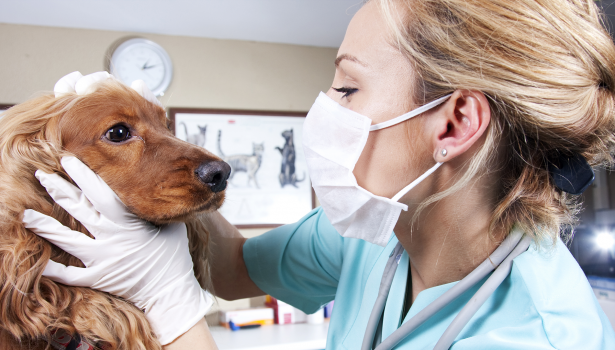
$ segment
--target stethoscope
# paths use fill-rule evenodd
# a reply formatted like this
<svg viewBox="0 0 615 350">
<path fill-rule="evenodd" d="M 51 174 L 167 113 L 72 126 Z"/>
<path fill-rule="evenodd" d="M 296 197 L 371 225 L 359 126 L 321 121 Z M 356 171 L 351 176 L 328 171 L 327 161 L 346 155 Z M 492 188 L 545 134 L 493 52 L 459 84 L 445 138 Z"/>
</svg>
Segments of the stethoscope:
<svg viewBox="0 0 615 350">
<path fill-rule="evenodd" d="M 471 318 L 500 285 L 511 271 L 513 259 L 528 249 L 532 238 L 524 236 L 521 230 L 515 228 L 495 251 L 473 271 L 442 295 L 393 332 L 389 337 L 381 341 L 379 333 L 375 343 L 373 339 L 378 329 L 384 308 L 403 249 L 400 243 L 396 245 L 390 255 L 383 274 L 377 298 L 369 319 L 361 350 L 371 350 L 373 345 L 375 344 L 375 350 L 390 350 L 409 335 L 428 319 L 466 291 L 475 285 L 491 272 L 495 270 L 457 315 L 435 345 L 434 350 L 448 350 L 456 338 Z"/>
</svg>

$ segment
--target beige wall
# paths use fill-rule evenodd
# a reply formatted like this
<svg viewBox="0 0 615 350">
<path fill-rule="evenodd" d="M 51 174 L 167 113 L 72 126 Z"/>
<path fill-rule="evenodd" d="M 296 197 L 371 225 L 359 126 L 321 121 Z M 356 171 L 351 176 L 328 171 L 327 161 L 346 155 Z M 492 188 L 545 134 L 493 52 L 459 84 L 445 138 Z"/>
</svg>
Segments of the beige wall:
<svg viewBox="0 0 615 350">
<path fill-rule="evenodd" d="M 126 36 L 137 35 L 155 41 L 167 50 L 174 64 L 174 76 L 171 85 L 161 100 L 166 107 L 218 108 L 296 111 L 308 111 L 319 91 L 327 91 L 333 78 L 336 49 L 252 42 L 118 32 L 4 24 L 0 24 L 0 104 L 13 104 L 22 102 L 42 91 L 51 91 L 56 81 L 65 74 L 78 70 L 84 74 L 104 70 L 105 55 L 114 42 Z M 249 306 L 249 300 L 230 302 L 220 300 L 215 308 L 230 309 Z M 266 230 L 241 230 L 245 236 L 250 237 L 260 234 Z"/>
<path fill-rule="evenodd" d="M 307 111 L 320 91 L 328 88 L 333 78 L 336 49 L 253 42 L 119 32 L 5 24 L 0 24 L 0 104 L 23 102 L 37 92 L 51 90 L 58 78 L 77 69 L 84 74 L 105 69 L 104 59 L 108 49 L 116 40 L 133 34 L 155 41 L 167 50 L 174 64 L 174 78 L 162 101 L 167 107 L 188 107 Z"/>
</svg>

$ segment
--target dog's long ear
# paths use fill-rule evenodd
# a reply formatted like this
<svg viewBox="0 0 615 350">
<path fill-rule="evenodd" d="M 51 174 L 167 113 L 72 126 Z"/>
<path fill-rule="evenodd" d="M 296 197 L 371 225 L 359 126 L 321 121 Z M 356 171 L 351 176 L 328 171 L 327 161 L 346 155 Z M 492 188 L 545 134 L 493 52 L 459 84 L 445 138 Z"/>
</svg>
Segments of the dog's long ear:
<svg viewBox="0 0 615 350">
<path fill-rule="evenodd" d="M 36 203 L 36 198 L 23 198 L 29 196 L 38 197 L 46 193 L 34 177 L 35 170 L 40 170 L 47 173 L 57 172 L 66 177 L 60 162 L 61 157 L 69 154 L 63 150 L 59 125 L 59 121 L 69 108 L 76 97 L 74 94 L 56 98 L 52 95 L 47 95 L 39 97 L 13 107 L 4 113 L 0 127 L 0 152 L 2 160 L 2 166 L 0 186 L 1 196 L 12 200 L 1 200 L 4 204 L 17 202 L 28 203 Z M 30 209 L 42 210 L 46 209 L 34 207 Z M 20 201 L 15 201 L 14 198 L 20 198 Z M 24 211 L 20 208 L 12 208 L 17 210 Z"/>
<path fill-rule="evenodd" d="M 40 279 L 46 263 L 54 254 L 52 246 L 48 243 L 26 230 L 21 220 L 24 209 L 33 209 L 51 216 L 54 210 L 54 204 L 33 174 L 38 169 L 47 172 L 63 172 L 60 161 L 62 155 L 61 136 L 58 125 L 58 120 L 69 107 L 74 97 L 68 96 L 57 98 L 52 95 L 44 95 L 16 106 L 4 112 L 0 129 L 0 240 L 0 303 L 5 306 L 0 314 L 0 329 L 9 332 L 14 339 L 25 337 L 36 339 L 47 332 L 47 327 L 57 317 L 59 308 L 54 308 L 46 298 L 52 295 L 57 296 L 57 286 L 48 280 Z"/>
<path fill-rule="evenodd" d="M 189 242 L 189 249 L 193 262 L 195 276 L 202 288 L 213 293 L 213 286 L 211 280 L 209 253 L 209 232 L 207 231 L 203 222 L 206 218 L 202 215 L 198 215 L 186 222 Z"/>
</svg>

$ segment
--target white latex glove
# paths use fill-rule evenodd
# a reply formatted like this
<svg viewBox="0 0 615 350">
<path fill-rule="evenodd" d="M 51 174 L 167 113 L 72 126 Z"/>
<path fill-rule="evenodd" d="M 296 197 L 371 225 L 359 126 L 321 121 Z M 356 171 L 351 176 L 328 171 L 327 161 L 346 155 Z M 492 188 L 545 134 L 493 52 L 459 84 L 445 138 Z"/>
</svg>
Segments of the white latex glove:
<svg viewBox="0 0 615 350">
<path fill-rule="evenodd" d="M 105 71 L 96 72 L 83 76 L 79 71 L 75 71 L 66 75 L 56 82 L 54 89 L 54 93 L 56 98 L 67 94 L 74 93 L 78 95 L 86 95 L 94 91 L 98 82 L 108 79 L 115 79 L 112 75 Z M 149 101 L 162 107 L 161 103 L 149 89 L 143 80 L 136 80 L 131 83 L 131 88 L 144 98 Z"/>
<path fill-rule="evenodd" d="M 202 290 L 193 273 L 193 265 L 189 250 L 186 226 L 182 222 L 158 227 L 131 214 L 113 191 L 103 180 L 75 157 L 66 157 L 61 160 L 64 169 L 81 189 L 76 187 L 55 174 L 47 174 L 37 170 L 36 176 L 56 203 L 84 225 L 96 239 L 92 239 L 82 233 L 71 230 L 50 217 L 29 209 L 25 211 L 23 220 L 27 228 L 79 259 L 85 264 L 86 268 L 72 267 L 49 261 L 43 274 L 56 282 L 68 285 L 94 288 L 126 299 L 144 311 L 160 342 L 165 346 L 187 331 L 203 318 L 213 302 L 211 295 Z"/>
</svg>

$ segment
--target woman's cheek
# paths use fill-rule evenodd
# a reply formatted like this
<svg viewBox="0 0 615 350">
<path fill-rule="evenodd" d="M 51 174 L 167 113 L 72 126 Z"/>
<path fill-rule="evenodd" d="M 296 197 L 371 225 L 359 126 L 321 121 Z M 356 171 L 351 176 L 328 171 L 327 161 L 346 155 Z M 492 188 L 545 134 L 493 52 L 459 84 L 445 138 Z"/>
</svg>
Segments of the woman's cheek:
<svg viewBox="0 0 615 350">
<path fill-rule="evenodd" d="M 392 146 L 391 141 L 386 138 L 391 134 L 390 130 L 383 130 L 370 133 L 365 147 L 357 163 L 353 172 L 359 185 L 369 191 L 376 195 L 389 197 L 393 195 L 394 187 L 391 182 L 391 175 L 397 172 L 395 168 L 399 165 L 394 161 L 398 155 Z"/>
</svg>

